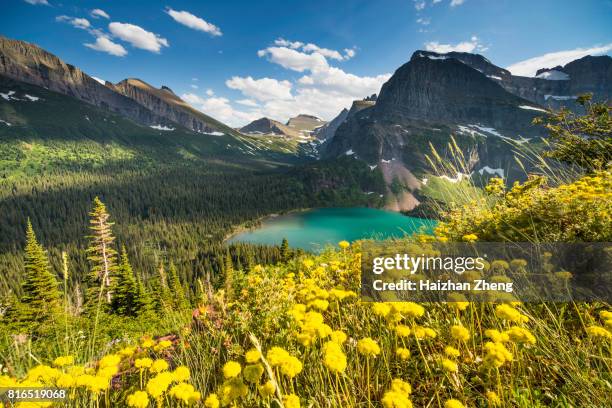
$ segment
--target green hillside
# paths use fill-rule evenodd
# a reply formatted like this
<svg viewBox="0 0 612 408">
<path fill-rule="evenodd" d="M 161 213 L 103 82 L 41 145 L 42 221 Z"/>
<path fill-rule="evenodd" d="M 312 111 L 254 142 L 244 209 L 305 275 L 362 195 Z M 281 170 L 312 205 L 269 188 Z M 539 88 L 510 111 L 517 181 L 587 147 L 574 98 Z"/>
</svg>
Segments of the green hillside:
<svg viewBox="0 0 612 408">
<path fill-rule="evenodd" d="M 93 198 L 100 195 L 120 223 L 117 234 L 130 250 L 134 249 L 134 265 L 146 275 L 154 273 L 156 260 L 172 256 L 181 274 L 192 279 L 204 270 L 218 271 L 225 255 L 222 242 L 235 226 L 252 223 L 266 215 L 300 208 L 337 205 L 379 205 L 374 197 L 366 195 L 363 191 L 382 191 L 382 177 L 356 160 L 312 162 L 313 146 L 275 137 L 219 136 L 200 134 L 176 127 L 172 131 L 149 128 L 67 96 L 8 79 L 0 79 L 0 221 L 0 269 L 15 277 L 22 275 L 21 255 L 16 255 L 25 238 L 23 232 L 29 216 L 41 240 L 49 247 L 52 263 L 59 263 L 59 251 L 66 248 L 77 255 L 77 263 L 85 269 L 83 226 Z M 248 247 L 240 245 L 230 247 L 231 254 L 245 263 L 247 256 L 264 263 L 277 253 L 277 249 Z M 19 290 L 16 279 L 8 279 L 0 289 L 0 295 L 10 289 Z"/>
</svg>

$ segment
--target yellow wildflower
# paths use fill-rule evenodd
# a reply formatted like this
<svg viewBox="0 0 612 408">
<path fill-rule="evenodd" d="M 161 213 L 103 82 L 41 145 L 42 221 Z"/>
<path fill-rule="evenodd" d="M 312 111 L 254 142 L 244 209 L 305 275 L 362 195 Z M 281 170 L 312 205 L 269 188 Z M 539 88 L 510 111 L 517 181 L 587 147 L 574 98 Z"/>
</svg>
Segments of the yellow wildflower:
<svg viewBox="0 0 612 408">
<path fill-rule="evenodd" d="M 455 339 L 459 341 L 465 341 L 469 340 L 470 336 L 469 330 L 464 327 L 460 325 L 453 325 L 451 328 L 451 336 Z"/>
<path fill-rule="evenodd" d="M 338 330 L 331 332 L 331 341 L 333 341 L 339 344 L 343 344 L 347 339 L 347 335 L 343 332 Z"/>
<path fill-rule="evenodd" d="M 447 346 L 444 348 L 444 352 L 448 357 L 455 358 L 460 356 L 460 354 L 459 350 L 451 346 Z"/>
<path fill-rule="evenodd" d="M 99 362 L 99 368 L 103 368 L 107 367 L 118 366 L 121 361 L 121 356 L 115 354 L 111 354 L 102 358 Z"/>
<path fill-rule="evenodd" d="M 524 343 L 532 344 L 536 344 L 536 339 L 529 330 L 521 327 L 513 326 L 508 330 L 503 333 L 508 335 L 509 339 L 514 342 L 523 344 Z"/>
<path fill-rule="evenodd" d="M 346 368 L 347 364 L 347 360 L 346 356 L 343 352 L 340 345 L 337 343 L 332 341 L 328 341 L 323 347 L 323 353 L 324 355 L 323 362 L 326 367 L 332 371 L 339 373 L 343 372 Z"/>
<path fill-rule="evenodd" d="M 612 333 L 603 327 L 597 326 L 591 326 L 586 328 L 586 331 L 589 336 L 589 337 L 596 338 L 608 339 L 612 339 Z"/>
<path fill-rule="evenodd" d="M 156 351 L 160 351 L 164 350 L 168 348 L 172 345 L 172 342 L 169 340 L 163 340 L 158 343 L 158 344 L 154 346 L 154 350 Z"/>
<path fill-rule="evenodd" d="M 461 401 L 454 399 L 449 399 L 451 400 L 447 400 L 444 405 L 444 408 L 465 408 L 465 407 Z"/>
<path fill-rule="evenodd" d="M 382 317 L 386 317 L 390 312 L 392 308 L 388 305 L 384 303 L 374 303 L 372 307 L 372 309 L 375 315 Z"/>
<path fill-rule="evenodd" d="M 381 401 L 384 408 L 412 408 L 413 406 L 411 402 L 407 396 L 399 392 L 393 390 L 385 392 Z"/>
<path fill-rule="evenodd" d="M 450 359 L 444 358 L 441 362 L 442 367 L 445 371 L 453 373 L 458 371 L 458 364 Z"/>
<path fill-rule="evenodd" d="M 179 366 L 174 370 L 172 374 L 173 374 L 174 381 L 179 382 L 187 381 L 190 377 L 190 371 L 188 367 L 184 366 Z"/>
<path fill-rule="evenodd" d="M 149 399 L 147 393 L 143 391 L 135 391 L 135 392 L 127 396 L 127 406 L 134 408 L 147 408 L 149 404 Z"/>
<path fill-rule="evenodd" d="M 411 354 L 410 350 L 406 348 L 397 348 L 396 351 L 396 355 L 402 360 L 406 360 L 410 358 Z"/>
<path fill-rule="evenodd" d="M 485 342 L 484 348 L 486 353 L 484 359 L 484 363 L 489 366 L 495 368 L 502 366 L 506 361 L 512 361 L 513 357 L 512 355 L 506 348 L 502 343 L 492 342 Z"/>
<path fill-rule="evenodd" d="M 218 398 L 216 394 L 213 393 L 208 396 L 205 400 L 204 405 L 207 408 L 218 408 L 220 407 L 220 403 Z"/>
<path fill-rule="evenodd" d="M 487 391 L 485 394 L 487 400 L 491 406 L 501 406 L 502 402 L 498 394 L 492 391 Z"/>
<path fill-rule="evenodd" d="M 173 381 L 173 375 L 169 372 L 165 371 L 158 374 L 147 382 L 146 388 L 148 393 L 155 399 L 160 398 L 167 390 L 169 386 Z"/>
<path fill-rule="evenodd" d="M 409 327 L 404 325 L 397 325 L 395 329 L 396 334 L 400 337 L 407 337 L 410 335 L 410 331 L 411 332 Z"/>
<path fill-rule="evenodd" d="M 520 311 L 507 304 L 501 304 L 496 307 L 495 312 L 496 316 L 502 319 L 510 321 L 514 323 L 523 323 L 528 322 L 529 318 L 521 313 Z"/>
<path fill-rule="evenodd" d="M 144 368 L 149 368 L 153 364 L 153 360 L 149 358 L 141 358 L 135 360 L 134 365 L 137 368 L 143 369 Z"/>
<path fill-rule="evenodd" d="M 298 396 L 294 394 L 288 394 L 290 395 L 286 395 L 283 399 L 284 405 L 287 408 L 300 408 L 300 400 Z M 342 241 L 345 242 L 347 241 Z"/>
<path fill-rule="evenodd" d="M 508 334 L 504 332 L 502 333 L 495 329 L 486 329 L 484 333 L 486 337 L 490 338 L 493 342 L 500 343 L 508 342 L 510 340 Z"/>
<path fill-rule="evenodd" d="M 159 373 L 168 369 L 169 365 L 166 360 L 162 359 L 156 359 L 152 364 L 150 370 L 153 373 Z"/>
<path fill-rule="evenodd" d="M 245 357 L 246 362 L 249 363 L 255 363 L 260 360 L 261 356 L 261 353 L 256 349 L 250 349 L 250 350 L 246 352 Z"/>
<path fill-rule="evenodd" d="M 347 241 L 343 240 L 344 241 L 340 241 L 338 244 L 340 248 L 345 249 L 349 247 L 350 245 L 351 244 Z"/>
<path fill-rule="evenodd" d="M 391 389 L 393 391 L 400 392 L 400 393 L 408 395 L 412 392 L 412 389 L 410 384 L 400 379 L 394 379 L 392 380 Z"/>
<path fill-rule="evenodd" d="M 268 380 L 267 382 L 262 385 L 258 387 L 258 389 L 261 395 L 265 398 L 272 396 L 275 392 L 275 387 L 272 381 Z"/>
<path fill-rule="evenodd" d="M 200 392 L 196 391 L 193 385 L 186 383 L 182 382 L 170 388 L 169 395 L 175 398 L 183 403 L 187 405 L 197 402 L 200 398 Z"/>
<path fill-rule="evenodd" d="M 74 357 L 70 355 L 66 356 L 57 357 L 54 361 L 53 364 L 57 367 L 62 367 L 72 365 L 74 362 Z"/>
<path fill-rule="evenodd" d="M 358 352 L 364 355 L 368 356 L 375 357 L 380 354 L 381 350 L 378 344 L 372 339 L 370 337 L 359 340 L 357 344 L 357 348 Z"/>
<path fill-rule="evenodd" d="M 225 379 L 233 378 L 237 377 L 240 373 L 242 368 L 241 369 L 241 365 L 237 362 L 233 361 L 228 361 L 223 367 L 223 375 Z"/>
</svg>

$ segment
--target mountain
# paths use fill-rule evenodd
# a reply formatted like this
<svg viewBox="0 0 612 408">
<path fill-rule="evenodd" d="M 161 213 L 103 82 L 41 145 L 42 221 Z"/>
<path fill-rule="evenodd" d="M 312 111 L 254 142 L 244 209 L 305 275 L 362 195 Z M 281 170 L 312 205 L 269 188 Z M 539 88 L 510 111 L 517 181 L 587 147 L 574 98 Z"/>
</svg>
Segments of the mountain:
<svg viewBox="0 0 612 408">
<path fill-rule="evenodd" d="M 114 84 L 106 82 L 107 87 L 135 101 L 142 106 L 155 113 L 155 114 L 196 132 L 215 135 L 215 133 L 224 132 L 228 134 L 236 134 L 237 132 L 233 129 L 195 109 L 181 99 L 169 88 L 164 86 L 158 89 L 139 79 L 129 78 Z"/>
<path fill-rule="evenodd" d="M 573 101 L 579 94 L 592 93 L 595 100 L 610 100 L 612 96 L 612 58 L 608 56 L 587 56 L 573 61 L 565 65 L 551 68 L 542 68 L 537 71 L 535 77 L 514 76 L 508 71 L 493 64 L 483 56 L 476 54 L 453 52 L 443 54 L 426 51 L 419 51 L 415 54 L 423 57 L 442 60 L 450 58 L 454 58 L 479 71 L 496 82 L 509 92 L 537 104 L 559 110 L 563 106 L 572 109 L 577 108 Z"/>
<path fill-rule="evenodd" d="M 67 95 L 71 96 L 88 103 L 122 115 L 142 124 L 165 126 L 171 124 L 169 120 L 136 103 L 131 99 L 108 88 L 76 67 L 64 62 L 56 56 L 35 45 L 23 41 L 13 40 L 0 36 L 0 74 L 16 80 L 46 88 Z"/>
<path fill-rule="evenodd" d="M 329 122 L 319 128 L 315 129 L 314 134 L 319 140 L 326 140 L 331 139 L 334 135 L 338 127 L 345 121 L 348 116 L 349 111 L 345 107 L 336 117 Z"/>
<path fill-rule="evenodd" d="M 313 133 L 319 140 L 328 141 L 332 139 L 340 125 L 363 109 L 374 106 L 376 102 L 376 95 L 372 95 L 361 100 L 354 100 L 349 111 L 345 108 L 331 121 L 320 127 L 315 129 Z"/>
<path fill-rule="evenodd" d="M 538 70 L 535 78 L 512 76 L 500 81 L 500 85 L 510 92 L 538 104 L 556 109 L 564 106 L 572 109 L 576 109 L 575 99 L 579 94 L 592 93 L 594 100 L 603 101 L 612 99 L 612 58 L 608 56 L 586 56 L 569 63 L 562 67 L 546 68 Z"/>
<path fill-rule="evenodd" d="M 264 117 L 252 122 L 245 126 L 240 128 L 240 132 L 252 135 L 271 135 L 278 136 L 299 137 L 299 132 L 275 120 Z"/>
<path fill-rule="evenodd" d="M 325 125 L 326 122 L 315 116 L 304 114 L 300 114 L 295 117 L 289 119 L 286 125 L 291 128 L 301 133 L 302 137 L 307 137 L 311 136 L 314 131 L 318 128 Z"/>
<path fill-rule="evenodd" d="M 483 57 L 473 57 L 470 62 L 479 68 L 475 68 L 457 58 L 445 55 L 416 51 L 409 62 L 400 67 L 383 86 L 375 104 L 360 109 L 341 124 L 323 152 L 325 157 L 339 157 L 349 155 L 368 162 L 372 169 L 379 167 L 389 187 L 387 208 L 404 210 L 419 204 L 415 194 L 422 184 L 421 180 L 430 170 L 425 155 L 431 153 L 430 143 L 444 155 L 452 135 L 472 168 L 476 170 L 502 172 L 513 177 L 518 171 L 514 163 L 511 143 L 524 143 L 543 134 L 542 129 L 532 126 L 532 118 L 542 114 L 542 107 L 507 91 L 498 82 L 486 75 L 508 75 L 496 69 Z M 454 174 L 448 178 L 462 177 Z"/>
</svg>

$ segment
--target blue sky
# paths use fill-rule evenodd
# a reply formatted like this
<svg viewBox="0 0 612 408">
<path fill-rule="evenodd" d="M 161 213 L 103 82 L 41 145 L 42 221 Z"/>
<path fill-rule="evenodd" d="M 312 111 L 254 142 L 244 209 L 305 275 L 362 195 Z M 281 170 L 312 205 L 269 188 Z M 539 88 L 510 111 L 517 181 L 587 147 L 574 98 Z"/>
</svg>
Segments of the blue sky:
<svg viewBox="0 0 612 408">
<path fill-rule="evenodd" d="M 433 0 L 234 1 L 76 0 L 1 0 L 0 34 L 35 43 L 95 77 L 116 82 L 128 77 L 138 77 L 156 86 L 166 85 L 196 107 L 236 127 L 263 115 L 284 121 L 297 113 L 311 113 L 328 120 L 353 100 L 378 91 L 382 83 L 418 49 L 453 50 L 482 53 L 494 63 L 523 75 L 533 75 L 535 69 L 565 63 L 587 54 L 609 54 L 612 50 L 612 0 L 589 1 Z"/>
</svg>

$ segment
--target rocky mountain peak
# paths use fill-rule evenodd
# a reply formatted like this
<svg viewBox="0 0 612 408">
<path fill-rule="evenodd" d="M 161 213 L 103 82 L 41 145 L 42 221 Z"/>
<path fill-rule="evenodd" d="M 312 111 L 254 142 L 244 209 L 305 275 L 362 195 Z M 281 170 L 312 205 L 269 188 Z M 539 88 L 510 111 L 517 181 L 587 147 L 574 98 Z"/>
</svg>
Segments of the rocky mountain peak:
<svg viewBox="0 0 612 408">
<path fill-rule="evenodd" d="M 479 71 L 485 75 L 491 77 L 496 77 L 502 79 L 510 77 L 511 73 L 508 71 L 495 65 L 485 57 L 479 54 L 475 54 L 462 52 L 456 52 L 440 53 L 429 51 L 417 50 L 419 51 L 414 52 L 411 58 L 411 61 L 419 58 L 427 58 L 433 60 L 444 60 L 452 58 L 457 60 Z"/>
</svg>

